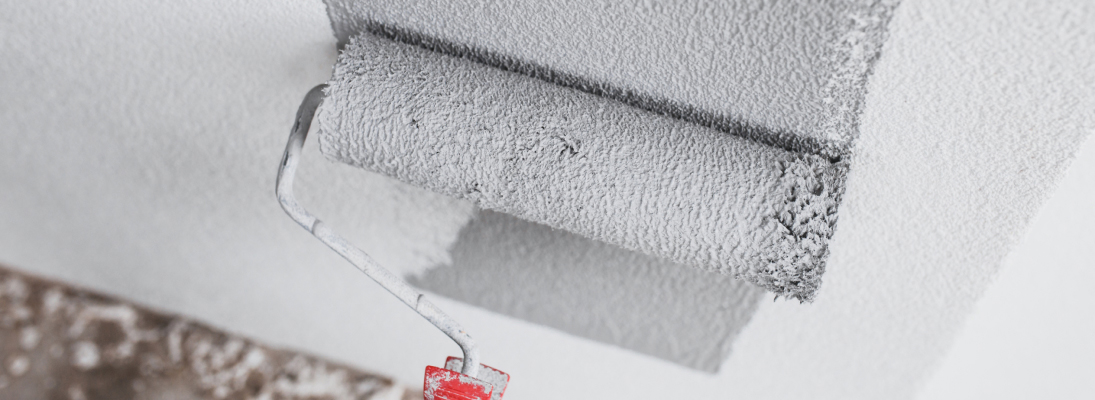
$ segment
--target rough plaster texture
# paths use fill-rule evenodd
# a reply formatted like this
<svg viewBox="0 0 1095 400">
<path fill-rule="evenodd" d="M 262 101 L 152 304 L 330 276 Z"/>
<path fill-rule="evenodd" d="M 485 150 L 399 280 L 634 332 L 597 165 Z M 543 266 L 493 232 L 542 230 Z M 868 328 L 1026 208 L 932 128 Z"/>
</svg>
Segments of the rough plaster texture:
<svg viewBox="0 0 1095 400">
<path fill-rule="evenodd" d="M 802 2 L 744 1 L 599 1 L 567 0 L 490 3 L 471 1 L 397 1 L 326 0 L 336 33 L 342 42 L 359 32 L 387 27 L 419 33 L 517 69 L 525 69 L 520 63 L 548 69 L 549 78 L 587 82 L 576 86 L 591 86 L 627 98 L 637 95 L 666 113 L 683 108 L 717 124 L 742 125 L 754 135 L 775 137 L 779 141 L 842 148 L 853 138 L 867 71 L 882 42 L 884 26 L 896 1 L 814 1 Z"/>
<path fill-rule="evenodd" d="M 736 276 L 780 295 L 804 301 L 812 300 L 820 283 L 828 253 L 827 242 L 833 233 L 846 165 L 816 155 L 791 152 L 533 78 L 364 33 L 352 39 L 341 55 L 315 120 L 322 152 L 332 159 L 385 174 L 451 196 L 471 200 L 478 205 L 680 263 Z"/>
<path fill-rule="evenodd" d="M 0 261 L 187 314 L 270 343 L 305 349 L 413 383 L 420 382 L 423 364 L 438 365 L 457 348 L 282 215 L 272 195 L 273 176 L 296 105 L 308 88 L 328 78 L 334 57 L 330 28 L 321 3 L 245 4 L 195 1 L 160 4 L 118 1 L 105 2 L 0 2 L 0 134 L 5 145 L 0 148 Z M 972 305 L 1083 137 L 1092 131 L 1095 12 L 1089 2 L 996 1 L 958 2 L 926 0 L 903 4 L 896 12 L 866 102 L 855 170 L 851 173 L 823 293 L 812 305 L 763 301 L 734 344 L 734 352 L 715 376 L 445 299 L 436 301 L 482 341 L 485 361 L 514 375 L 507 397 L 532 399 L 579 393 L 579 398 L 910 398 L 942 358 Z M 327 165 L 314 146 L 307 147 L 298 189 L 304 203 L 390 266 L 430 265 L 426 239 L 387 242 L 389 238 L 441 230 L 413 229 L 421 213 L 430 221 L 451 220 L 452 241 L 471 211 L 456 206 L 451 215 L 423 202 L 430 196 L 356 169 Z"/>
<path fill-rule="evenodd" d="M 733 341 L 748 322 L 764 292 L 730 276 L 708 273 L 580 237 L 575 234 L 527 222 L 497 212 L 483 211 L 465 227 L 451 250 L 452 265 L 432 269 L 410 283 L 442 295 L 493 311 L 660 358 L 703 371 L 715 372 L 730 353 Z"/>
</svg>

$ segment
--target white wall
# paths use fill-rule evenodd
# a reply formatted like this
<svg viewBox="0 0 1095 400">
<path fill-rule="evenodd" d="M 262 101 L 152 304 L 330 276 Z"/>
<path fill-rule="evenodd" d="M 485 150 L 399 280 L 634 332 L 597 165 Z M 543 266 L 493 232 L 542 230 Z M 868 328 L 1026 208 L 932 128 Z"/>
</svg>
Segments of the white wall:
<svg viewBox="0 0 1095 400">
<path fill-rule="evenodd" d="M 298 100 L 309 87 L 324 80 L 333 61 L 334 40 L 320 1 L 246 4 L 194 0 L 161 5 L 138 1 L 84 2 L 11 0 L 0 5 L 0 179 L 0 262 L 176 311 L 276 344 L 304 349 L 416 383 L 425 365 L 457 352 L 454 346 L 282 215 L 272 195 L 274 172 Z M 549 398 L 566 391 L 573 398 L 911 398 L 940 362 L 976 301 L 1077 147 L 1093 126 L 1095 12 L 1087 2 L 955 2 L 926 0 L 902 4 L 891 25 L 892 35 L 871 82 L 859 148 L 822 292 L 816 303 L 763 302 L 718 375 L 709 375 L 443 299 L 436 301 L 481 340 L 487 362 L 514 374 L 510 398 Z M 310 146 L 298 188 L 304 202 L 387 264 L 406 272 L 437 264 L 469 215 L 470 208 L 348 167 L 329 164 Z"/>
<path fill-rule="evenodd" d="M 1057 189 L 1035 217 L 1020 243 L 1007 258 L 998 276 L 979 301 L 940 367 L 918 398 L 923 400 L 988 398 L 1001 400 L 1042 398 L 1051 399 L 1079 398 L 1081 394 L 1095 393 L 1095 323 L 1095 294 L 1089 286 L 1095 278 L 1095 208 L 1095 141 L 1089 137 Z"/>
<path fill-rule="evenodd" d="M 186 314 L 274 344 L 292 346 L 411 380 L 427 362 L 437 362 L 456 349 L 393 297 L 381 291 L 289 219 L 279 207 L 273 192 L 276 169 L 302 94 L 328 77 L 336 54 L 331 27 L 321 2 L 229 2 L 198 0 L 162 4 L 136 0 L 90 2 L 57 0 L 0 1 L 0 143 L 0 263 L 122 296 L 149 305 Z M 468 206 L 324 160 L 315 147 L 307 147 L 298 187 L 302 201 L 382 262 L 404 273 L 444 262 L 447 247 L 472 211 Z"/>
</svg>

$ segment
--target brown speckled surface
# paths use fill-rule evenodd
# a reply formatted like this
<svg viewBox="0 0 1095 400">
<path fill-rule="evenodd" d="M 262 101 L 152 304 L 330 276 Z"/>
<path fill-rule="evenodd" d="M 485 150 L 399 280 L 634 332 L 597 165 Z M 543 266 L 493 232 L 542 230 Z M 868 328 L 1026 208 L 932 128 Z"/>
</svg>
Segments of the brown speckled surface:
<svg viewBox="0 0 1095 400">
<path fill-rule="evenodd" d="M 116 399 L 247 399 L 280 400 L 389 399 L 422 399 L 420 392 L 406 389 L 387 378 L 290 351 L 275 349 L 179 316 L 155 312 L 121 300 L 28 275 L 0 266 L 0 394 L 0 399 L 63 399 L 67 400 Z"/>
</svg>

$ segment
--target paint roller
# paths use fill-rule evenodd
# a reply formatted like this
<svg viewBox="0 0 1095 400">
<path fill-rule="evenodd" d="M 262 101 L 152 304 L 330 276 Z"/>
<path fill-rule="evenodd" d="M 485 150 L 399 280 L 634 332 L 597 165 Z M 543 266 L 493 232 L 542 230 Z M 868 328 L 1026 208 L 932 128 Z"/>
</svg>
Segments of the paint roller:
<svg viewBox="0 0 1095 400">
<path fill-rule="evenodd" d="M 821 281 L 847 167 L 839 152 L 718 125 L 603 95 L 597 86 L 568 85 L 484 64 L 464 54 L 439 51 L 428 43 L 411 44 L 367 33 L 353 38 L 341 53 L 328 85 L 314 88 L 302 106 L 279 175 L 278 196 L 287 212 L 299 223 L 441 329 L 461 346 L 465 358 L 446 361 L 446 369 L 427 367 L 426 398 L 462 398 L 441 394 L 446 390 L 475 392 L 475 398 L 500 398 L 509 377 L 500 371 L 485 368 L 496 382 L 479 381 L 477 350 L 463 330 L 415 291 L 301 210 L 291 198 L 292 171 L 314 112 L 321 153 L 330 159 L 374 171 L 444 194 L 473 201 L 476 205 L 641 252 L 747 280 L 783 297 L 811 302 Z M 482 382 L 477 387 L 450 389 L 467 382 Z"/>
<path fill-rule="evenodd" d="M 426 299 L 424 295 L 410 286 L 403 280 L 380 265 L 367 254 L 336 233 L 297 202 L 293 190 L 293 184 L 303 145 L 309 131 L 316 108 L 322 103 L 327 85 L 321 84 L 310 90 L 300 106 L 279 166 L 276 184 L 276 195 L 282 208 L 292 219 L 318 239 L 414 310 L 458 344 L 462 351 L 463 358 L 448 357 L 444 369 L 427 365 L 424 386 L 425 400 L 500 400 L 509 381 L 509 374 L 479 363 L 478 347 L 469 334 L 454 320 Z"/>
</svg>

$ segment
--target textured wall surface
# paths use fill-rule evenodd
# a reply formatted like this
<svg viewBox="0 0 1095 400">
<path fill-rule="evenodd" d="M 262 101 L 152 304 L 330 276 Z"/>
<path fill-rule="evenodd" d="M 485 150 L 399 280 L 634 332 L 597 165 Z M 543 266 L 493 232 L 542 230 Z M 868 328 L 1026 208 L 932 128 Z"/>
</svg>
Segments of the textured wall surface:
<svg viewBox="0 0 1095 400">
<path fill-rule="evenodd" d="M 457 348 L 285 217 L 272 197 L 274 173 L 297 103 L 308 88 L 328 78 L 335 54 L 330 25 L 322 3 L 236 4 L 196 1 L 159 5 L 118 0 L 109 2 L 5 1 L 0 16 L 0 153 L 0 262 L 131 298 L 279 345 L 304 349 L 411 382 L 420 380 L 424 364 L 438 365 Z M 582 398 L 791 398 L 911 398 L 944 356 L 970 309 L 1085 135 L 1092 131 L 1094 12 L 1088 2 L 954 2 L 927 0 L 904 3 L 894 15 L 886 48 L 870 84 L 858 148 L 823 293 L 813 305 L 762 301 L 716 376 L 442 298 L 436 303 L 459 320 L 482 342 L 485 361 L 514 375 L 507 397 L 534 399 L 565 391 Z M 351 168 L 329 164 L 310 146 L 297 188 L 304 203 L 387 265 L 407 274 L 452 261 L 445 250 L 473 213 L 470 208 Z"/>
</svg>

